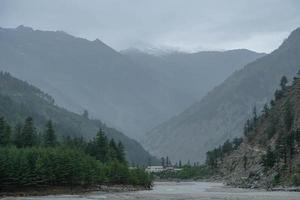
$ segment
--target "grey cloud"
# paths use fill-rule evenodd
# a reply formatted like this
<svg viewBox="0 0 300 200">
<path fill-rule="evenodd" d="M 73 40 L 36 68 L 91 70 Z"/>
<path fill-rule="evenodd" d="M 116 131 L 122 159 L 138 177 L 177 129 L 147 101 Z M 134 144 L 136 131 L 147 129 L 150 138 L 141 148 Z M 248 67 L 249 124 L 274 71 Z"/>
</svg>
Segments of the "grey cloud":
<svg viewBox="0 0 300 200">
<path fill-rule="evenodd" d="M 253 50 L 269 52 L 278 46 L 291 30 L 299 26 L 300 22 L 300 1 L 294 0 L 233 0 L 229 1 L 221 0 L 118 0 L 64 0 L 0 0 L 0 26 L 13 27 L 23 24 L 37 29 L 62 30 L 72 34 L 90 39 L 98 38 L 117 49 L 122 49 L 134 46 L 144 46 L 148 45 L 157 46 L 174 47 L 189 51 L 200 49 L 218 49 L 241 48 L 249 48 Z"/>
</svg>

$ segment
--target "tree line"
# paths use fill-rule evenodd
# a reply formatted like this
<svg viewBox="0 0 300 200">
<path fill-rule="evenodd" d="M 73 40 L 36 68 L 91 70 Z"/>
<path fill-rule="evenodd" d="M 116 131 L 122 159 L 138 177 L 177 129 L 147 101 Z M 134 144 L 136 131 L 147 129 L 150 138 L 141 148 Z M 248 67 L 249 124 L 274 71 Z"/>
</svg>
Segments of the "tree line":
<svg viewBox="0 0 300 200">
<path fill-rule="evenodd" d="M 95 138 L 89 141 L 84 140 L 83 138 L 69 137 L 58 138 L 56 134 L 51 120 L 45 125 L 45 129 L 42 133 L 38 133 L 33 120 L 31 117 L 26 118 L 23 124 L 17 124 L 13 129 L 4 117 L 0 117 L 0 188 L 10 187 L 11 188 L 31 186 L 66 186 L 108 184 L 124 184 L 141 185 L 147 187 L 151 186 L 152 179 L 143 169 L 139 168 L 130 170 L 127 163 L 123 144 L 112 139 L 109 140 L 102 129 L 99 130 Z"/>
</svg>

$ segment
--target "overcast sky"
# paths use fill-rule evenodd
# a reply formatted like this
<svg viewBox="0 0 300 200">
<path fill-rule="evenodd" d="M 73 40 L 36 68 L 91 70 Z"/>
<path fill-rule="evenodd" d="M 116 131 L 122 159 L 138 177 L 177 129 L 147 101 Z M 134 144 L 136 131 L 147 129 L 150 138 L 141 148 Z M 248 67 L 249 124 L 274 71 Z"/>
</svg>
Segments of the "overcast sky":
<svg viewBox="0 0 300 200">
<path fill-rule="evenodd" d="M 261 52 L 269 52 L 276 48 L 288 35 L 294 29 L 300 26 L 300 0 L 0 0 L 0 27 L 15 27 L 19 25 L 31 26 L 36 29 L 51 30 L 62 30 L 71 34 L 93 40 L 97 38 L 118 50 L 134 47 L 142 48 L 150 46 L 168 48 L 174 48 L 186 51 L 207 50 L 221 50 L 239 48 L 246 48 Z"/>
</svg>

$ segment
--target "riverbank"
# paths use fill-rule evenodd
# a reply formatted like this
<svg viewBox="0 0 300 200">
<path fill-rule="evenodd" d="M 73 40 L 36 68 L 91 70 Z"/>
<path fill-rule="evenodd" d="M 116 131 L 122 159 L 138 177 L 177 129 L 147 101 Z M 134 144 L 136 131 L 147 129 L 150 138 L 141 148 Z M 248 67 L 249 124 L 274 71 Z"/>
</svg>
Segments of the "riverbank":
<svg viewBox="0 0 300 200">
<path fill-rule="evenodd" d="M 68 199 L 77 200 L 105 199 L 114 200 L 122 200 L 126 199 L 131 200 L 135 199 L 150 200 L 155 200 L 159 199 L 168 200 L 200 199 L 221 199 L 234 200 L 238 199 L 245 200 L 251 200 L 255 199 L 264 200 L 299 200 L 300 193 L 296 192 L 274 192 L 262 190 L 252 189 L 248 189 L 234 188 L 227 186 L 225 186 L 221 183 L 199 182 L 154 182 L 153 190 L 145 190 L 134 192 L 87 192 L 83 194 L 67 195 L 55 195 L 35 197 L 12 197 L 4 198 L 4 200 L 27 200 L 31 199 L 40 200 L 64 200 Z"/>
<path fill-rule="evenodd" d="M 93 192 L 129 192 L 146 190 L 150 190 L 152 188 L 143 187 L 143 186 L 121 185 L 98 185 L 96 186 L 85 186 L 87 187 L 80 186 L 76 186 L 72 187 L 68 186 L 48 186 L 38 187 L 8 188 L 1 188 L 0 193 L 0 198 L 9 197 L 15 197 L 36 196 L 61 195 L 72 195 L 88 193 Z"/>
<path fill-rule="evenodd" d="M 230 183 L 220 177 L 216 177 L 213 177 L 205 179 L 176 179 L 172 178 L 166 179 L 156 179 L 155 182 L 172 182 L 176 183 L 185 182 L 192 182 L 211 183 L 221 183 L 228 187 L 244 189 L 254 189 L 268 191 L 281 192 L 279 191 L 286 192 L 300 192 L 300 187 L 292 186 L 286 186 L 266 187 L 261 186 L 263 185 L 257 186 L 259 185 L 236 184 Z"/>
</svg>

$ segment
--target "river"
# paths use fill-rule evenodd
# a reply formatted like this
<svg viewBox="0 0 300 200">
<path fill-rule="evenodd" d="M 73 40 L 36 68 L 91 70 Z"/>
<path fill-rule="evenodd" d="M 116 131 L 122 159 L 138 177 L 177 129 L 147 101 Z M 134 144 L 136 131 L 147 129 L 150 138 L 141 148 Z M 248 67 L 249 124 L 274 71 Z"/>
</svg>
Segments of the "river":
<svg viewBox="0 0 300 200">
<path fill-rule="evenodd" d="M 56 196 L 34 197 L 4 198 L 6 200 L 10 200 L 14 199 L 21 200 L 89 200 L 100 200 L 104 199 L 111 200 L 191 200 L 252 200 L 300 200 L 300 193 L 296 192 L 270 192 L 262 190 L 256 190 L 244 189 L 232 188 L 224 186 L 220 183 L 194 182 L 182 182 L 178 183 L 174 182 L 155 182 L 153 190 L 146 191 L 130 192 L 109 193 L 101 192 L 95 192 L 86 194 L 78 195 L 60 195 Z"/>
</svg>

